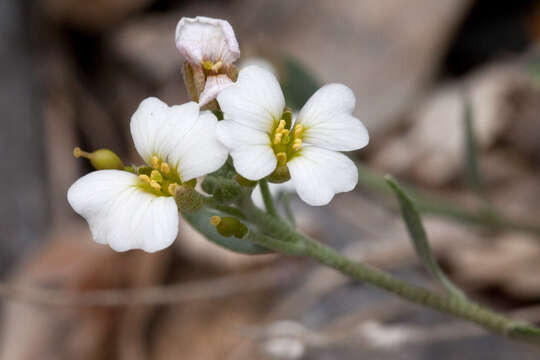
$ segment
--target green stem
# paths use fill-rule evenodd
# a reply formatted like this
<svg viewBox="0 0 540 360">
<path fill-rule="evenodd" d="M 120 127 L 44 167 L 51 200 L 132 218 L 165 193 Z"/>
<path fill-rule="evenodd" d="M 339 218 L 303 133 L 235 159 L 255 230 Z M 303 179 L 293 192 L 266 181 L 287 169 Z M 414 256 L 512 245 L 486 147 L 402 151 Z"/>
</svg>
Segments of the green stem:
<svg viewBox="0 0 540 360">
<path fill-rule="evenodd" d="M 283 206 L 285 210 L 285 213 L 289 222 L 290 222 L 292 226 L 296 228 L 296 220 L 293 212 L 290 205 L 290 200 L 289 196 L 286 192 L 282 192 L 281 195 L 281 199 L 283 203 Z"/>
<path fill-rule="evenodd" d="M 275 217 L 278 217 L 278 213 L 276 208 L 274 202 L 272 195 L 271 195 L 267 181 L 263 179 L 259 181 L 259 183 L 260 189 L 267 212 L 271 215 Z"/>
<path fill-rule="evenodd" d="M 257 224 L 266 235 L 249 238 L 259 244 L 275 251 L 293 255 L 308 256 L 315 260 L 355 279 L 371 284 L 412 302 L 477 324 L 493 332 L 521 340 L 535 343 L 540 345 L 540 329 L 532 325 L 514 321 L 468 300 L 453 296 L 445 297 L 426 289 L 403 281 L 385 272 L 367 265 L 348 259 L 333 249 L 297 232 L 286 222 L 275 218 L 261 211 L 254 206 L 249 199 L 243 201 L 241 205 L 250 220 Z"/>
</svg>

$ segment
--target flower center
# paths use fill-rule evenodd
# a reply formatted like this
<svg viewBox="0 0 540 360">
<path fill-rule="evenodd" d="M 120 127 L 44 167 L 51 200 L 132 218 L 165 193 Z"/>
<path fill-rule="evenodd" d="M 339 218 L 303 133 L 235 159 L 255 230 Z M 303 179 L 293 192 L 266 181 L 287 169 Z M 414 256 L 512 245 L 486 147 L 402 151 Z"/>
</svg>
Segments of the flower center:
<svg viewBox="0 0 540 360">
<path fill-rule="evenodd" d="M 168 163 L 162 160 L 156 156 L 152 156 L 152 167 L 148 166 L 138 167 L 137 172 L 141 181 L 140 185 L 144 190 L 159 196 L 173 196 L 176 192 L 176 188 L 182 184 L 181 178 L 176 169 L 170 167 Z"/>
<path fill-rule="evenodd" d="M 220 60 L 215 63 L 214 63 L 210 60 L 204 60 L 201 64 L 207 76 L 210 75 L 215 75 L 220 73 L 220 70 L 224 69 L 223 67 L 224 63 Z"/>
<path fill-rule="evenodd" d="M 302 137 L 303 139 L 304 128 L 302 124 L 297 124 L 292 127 L 292 114 L 289 110 L 285 110 L 281 119 L 277 122 L 272 131 L 270 136 L 272 144 L 272 147 L 278 161 L 278 166 L 283 166 L 297 154 L 303 142 Z"/>
</svg>

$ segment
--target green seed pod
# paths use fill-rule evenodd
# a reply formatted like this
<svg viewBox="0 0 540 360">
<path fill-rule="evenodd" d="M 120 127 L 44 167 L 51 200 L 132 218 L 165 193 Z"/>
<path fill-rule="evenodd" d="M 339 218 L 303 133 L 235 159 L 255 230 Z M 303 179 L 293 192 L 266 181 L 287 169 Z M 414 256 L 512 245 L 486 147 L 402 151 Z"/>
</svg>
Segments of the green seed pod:
<svg viewBox="0 0 540 360">
<path fill-rule="evenodd" d="M 73 151 L 73 153 L 76 158 L 83 157 L 88 159 L 94 168 L 98 170 L 115 169 L 122 170 L 124 169 L 124 165 L 120 159 L 115 153 L 108 149 L 100 149 L 90 153 L 83 151 L 77 146 Z"/>
<path fill-rule="evenodd" d="M 233 217 L 225 217 L 213 216 L 210 220 L 211 225 L 215 226 L 219 234 L 225 237 L 229 237 L 234 236 L 241 239 L 247 234 L 248 230 L 247 226 L 246 226 L 237 219 Z"/>
</svg>

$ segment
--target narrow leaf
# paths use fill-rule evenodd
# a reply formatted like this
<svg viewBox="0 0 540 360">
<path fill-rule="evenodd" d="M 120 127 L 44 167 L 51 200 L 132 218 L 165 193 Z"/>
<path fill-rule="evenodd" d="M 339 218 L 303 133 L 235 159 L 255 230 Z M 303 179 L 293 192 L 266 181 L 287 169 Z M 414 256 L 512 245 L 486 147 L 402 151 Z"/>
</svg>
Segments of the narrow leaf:
<svg viewBox="0 0 540 360">
<path fill-rule="evenodd" d="M 417 254 L 429 271 L 447 290 L 453 296 L 464 299 L 465 295 L 447 278 L 433 255 L 420 215 L 412 200 L 391 176 L 387 175 L 385 179 L 388 184 L 394 192 L 400 204 L 401 213 L 408 230 L 413 245 Z"/>
<path fill-rule="evenodd" d="M 466 94 L 463 94 L 463 119 L 464 141 L 464 164 L 467 182 L 470 188 L 483 198 L 483 182 L 478 163 L 478 149 L 477 142 L 474 130 L 474 116 L 470 97 Z"/>
<path fill-rule="evenodd" d="M 299 110 L 309 98 L 319 87 L 319 82 L 307 67 L 296 59 L 290 56 L 286 56 L 283 60 L 284 76 L 281 84 L 287 104 L 294 110 Z"/>
<path fill-rule="evenodd" d="M 210 218 L 214 215 L 223 215 L 220 213 L 204 209 L 192 214 L 183 213 L 183 216 L 190 224 L 210 241 L 222 247 L 237 253 L 248 254 L 264 254 L 273 252 L 273 251 L 244 239 L 240 239 L 233 236 L 231 237 L 225 237 L 219 234 L 214 226 L 210 225 Z"/>
</svg>

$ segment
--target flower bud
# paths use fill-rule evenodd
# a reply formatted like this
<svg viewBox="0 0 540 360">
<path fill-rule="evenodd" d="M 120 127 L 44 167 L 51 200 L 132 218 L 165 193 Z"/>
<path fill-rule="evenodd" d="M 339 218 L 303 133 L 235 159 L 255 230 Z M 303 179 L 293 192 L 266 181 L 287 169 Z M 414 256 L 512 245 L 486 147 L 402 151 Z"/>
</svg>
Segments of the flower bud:
<svg viewBox="0 0 540 360">
<path fill-rule="evenodd" d="M 179 209 L 183 212 L 191 213 L 199 210 L 202 206 L 204 201 L 203 196 L 194 189 L 194 187 L 186 184 L 182 184 L 184 185 L 177 186 L 175 190 L 175 200 Z"/>
<path fill-rule="evenodd" d="M 241 239 L 247 234 L 248 228 L 242 223 L 237 219 L 233 217 L 225 217 L 213 216 L 210 220 L 210 224 L 216 227 L 217 232 L 225 237 L 229 237 L 234 236 Z"/>
<path fill-rule="evenodd" d="M 120 159 L 115 153 L 110 150 L 106 149 L 100 149 L 90 153 L 83 151 L 77 146 L 73 151 L 73 153 L 76 158 L 83 157 L 89 159 L 93 167 L 98 170 L 115 169 L 122 170 L 124 169 L 124 165 Z"/>
<path fill-rule="evenodd" d="M 282 166 L 277 166 L 273 173 L 268 176 L 268 181 L 272 183 L 283 183 L 291 179 L 290 174 L 287 165 L 280 165 Z"/>
</svg>

